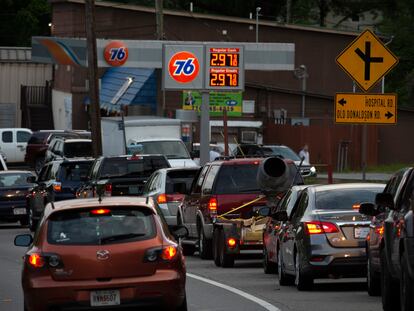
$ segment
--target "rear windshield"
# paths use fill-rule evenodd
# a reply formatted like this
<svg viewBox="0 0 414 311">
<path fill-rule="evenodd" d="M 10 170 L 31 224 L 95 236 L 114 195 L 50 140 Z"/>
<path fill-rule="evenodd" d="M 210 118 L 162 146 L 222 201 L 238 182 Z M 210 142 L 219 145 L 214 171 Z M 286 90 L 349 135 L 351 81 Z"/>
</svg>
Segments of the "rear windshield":
<svg viewBox="0 0 414 311">
<path fill-rule="evenodd" d="M 60 167 L 57 179 L 59 181 L 65 182 L 66 181 L 81 181 L 81 176 L 87 176 L 90 168 L 93 162 L 91 161 L 90 161 L 88 162 L 63 163 L 60 166 Z"/>
<path fill-rule="evenodd" d="M 72 210 L 68 211 L 56 212 L 49 217 L 48 224 L 47 235 L 48 243 L 52 244 L 67 245 L 97 245 L 121 243 L 145 240 L 155 237 L 156 231 L 155 222 L 151 211 L 142 209 L 119 208 L 113 209 L 99 206 L 99 209 L 107 213 L 102 215 L 93 214 L 93 209 Z"/>
<path fill-rule="evenodd" d="M 69 158 L 76 157 L 91 157 L 92 155 L 92 147 L 91 142 L 81 142 L 77 141 L 79 142 L 70 142 L 72 143 L 66 142 L 64 145 L 64 155 Z"/>
<path fill-rule="evenodd" d="M 28 144 L 43 144 L 45 140 L 49 135 L 51 133 L 45 132 L 36 132 L 38 133 L 33 133 L 28 142 Z"/>
<path fill-rule="evenodd" d="M 250 165 L 223 165 L 220 170 L 219 174 L 216 179 L 215 192 L 217 194 L 227 194 L 248 193 L 252 193 L 260 192 L 260 189 L 257 183 L 257 172 L 259 165 L 248 164 Z"/>
<path fill-rule="evenodd" d="M 174 171 L 168 172 L 166 180 L 166 194 L 172 194 L 177 192 L 177 185 L 181 183 L 185 184 L 186 186 L 186 190 L 190 189 L 194 178 L 199 170 L 184 170 L 182 171 Z"/>
<path fill-rule="evenodd" d="M 190 157 L 188 152 L 183 142 L 181 141 L 152 141 L 148 142 L 139 142 L 138 144 L 134 144 L 128 145 L 128 149 L 130 153 L 149 154 L 160 154 L 164 155 L 169 159 L 189 159 Z"/>
<path fill-rule="evenodd" d="M 267 149 L 271 152 L 266 154 L 277 156 L 279 156 L 285 159 L 290 159 L 294 161 L 300 161 L 300 157 L 291 149 L 287 147 L 279 146 L 274 146 L 270 147 L 265 147 L 262 149 Z"/>
<path fill-rule="evenodd" d="M 114 177 L 131 176 L 148 178 L 154 171 L 162 168 L 166 168 L 171 167 L 165 157 L 157 156 L 146 157 L 138 156 L 130 156 L 132 157 L 109 158 L 105 159 L 104 162 L 101 173 L 101 178 Z"/>
<path fill-rule="evenodd" d="M 377 193 L 382 192 L 383 188 L 379 187 L 378 188 L 356 189 L 338 189 L 327 191 L 318 191 L 316 194 L 316 209 L 329 210 L 352 210 L 353 206 L 360 203 L 365 202 L 375 202 L 375 197 Z"/>
<path fill-rule="evenodd" d="M 33 186 L 33 184 L 27 182 L 27 178 L 33 176 L 35 176 L 30 173 L 3 173 L 5 174 L 0 174 L 0 187 L 14 187 L 25 186 L 23 187 L 29 186 Z"/>
</svg>

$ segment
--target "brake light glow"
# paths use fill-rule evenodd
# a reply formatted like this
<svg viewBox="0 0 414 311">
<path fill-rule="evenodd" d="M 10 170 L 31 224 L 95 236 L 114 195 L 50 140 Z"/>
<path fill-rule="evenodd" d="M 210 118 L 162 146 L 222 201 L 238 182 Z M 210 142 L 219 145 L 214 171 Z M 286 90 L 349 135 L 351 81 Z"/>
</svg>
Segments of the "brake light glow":
<svg viewBox="0 0 414 311">
<path fill-rule="evenodd" d="M 209 202 L 208 203 L 208 209 L 211 211 L 209 212 L 216 211 L 217 211 L 217 199 L 215 198 L 210 198 Z"/>
<path fill-rule="evenodd" d="M 111 196 L 112 194 L 112 184 L 108 183 L 106 184 L 105 185 L 105 196 Z"/>
<path fill-rule="evenodd" d="M 232 238 L 230 238 L 227 240 L 227 244 L 230 248 L 234 248 L 235 247 L 237 243 L 236 239 Z"/>
<path fill-rule="evenodd" d="M 107 215 L 111 213 L 111 210 L 107 209 L 94 209 L 96 210 L 91 210 L 91 212 L 90 213 L 94 215 Z"/>
<path fill-rule="evenodd" d="M 175 246 L 168 246 L 162 250 L 161 257 L 164 260 L 171 260 L 176 256 L 177 252 L 177 250 Z"/>
<path fill-rule="evenodd" d="M 62 184 L 59 182 L 54 182 L 53 185 L 53 190 L 56 192 L 60 192 L 62 189 Z"/>
<path fill-rule="evenodd" d="M 360 208 L 360 204 L 355 204 L 351 207 L 355 210 L 358 210 Z"/>
<path fill-rule="evenodd" d="M 382 225 L 380 226 L 375 228 L 375 233 L 376 233 L 382 236 L 384 232 L 384 226 Z"/>
<path fill-rule="evenodd" d="M 43 257 L 40 254 L 36 253 L 31 253 L 28 259 L 29 264 L 34 267 L 37 268 L 41 268 L 45 265 L 45 261 Z"/>
<path fill-rule="evenodd" d="M 336 225 L 332 223 L 326 222 L 315 221 L 311 222 L 306 222 L 304 223 L 305 227 L 305 232 L 310 235 L 317 234 L 328 233 L 332 233 L 339 232 L 339 231 Z"/>
<path fill-rule="evenodd" d="M 157 199 L 157 203 L 160 204 L 168 203 L 167 202 L 167 198 L 166 194 L 163 193 L 163 194 L 158 195 Z"/>
</svg>

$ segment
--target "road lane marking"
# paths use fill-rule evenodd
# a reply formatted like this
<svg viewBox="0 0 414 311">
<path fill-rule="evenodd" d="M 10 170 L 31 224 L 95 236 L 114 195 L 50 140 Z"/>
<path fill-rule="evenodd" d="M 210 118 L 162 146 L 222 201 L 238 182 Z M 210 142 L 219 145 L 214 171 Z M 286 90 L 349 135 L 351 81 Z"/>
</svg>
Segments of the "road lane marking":
<svg viewBox="0 0 414 311">
<path fill-rule="evenodd" d="M 265 301 L 259 298 L 247 293 L 243 291 L 227 285 L 222 284 L 212 280 L 196 275 L 189 273 L 185 274 L 191 278 L 216 286 L 224 289 L 240 296 L 244 298 L 254 302 L 258 304 L 264 308 L 269 311 L 281 311 L 280 309 Z"/>
</svg>

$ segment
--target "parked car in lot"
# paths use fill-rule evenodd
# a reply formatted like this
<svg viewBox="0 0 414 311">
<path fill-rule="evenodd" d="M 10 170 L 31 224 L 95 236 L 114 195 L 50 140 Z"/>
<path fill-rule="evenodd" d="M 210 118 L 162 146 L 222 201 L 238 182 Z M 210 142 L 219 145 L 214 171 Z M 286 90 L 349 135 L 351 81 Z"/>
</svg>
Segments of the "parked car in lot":
<svg viewBox="0 0 414 311">
<path fill-rule="evenodd" d="M 171 168 L 159 169 L 152 174 L 145 185 L 142 196 L 146 197 L 146 202 L 156 206 L 161 210 L 165 219 L 169 226 L 177 225 L 177 210 L 185 195 L 191 187 L 191 185 L 200 168 L 198 167 L 184 167 L 182 168 Z"/>
<path fill-rule="evenodd" d="M 267 220 L 266 226 L 263 232 L 263 266 L 265 274 L 276 273 L 277 271 L 277 262 L 278 258 L 277 255 L 280 247 L 279 244 L 280 234 L 283 223 L 274 219 L 273 217 L 268 217 L 268 222 Z M 286 211 L 288 217 L 290 217 L 292 211 L 302 190 L 306 188 L 306 185 L 297 185 L 288 190 L 281 199 L 278 204 L 274 209 L 275 210 L 270 210 L 270 214 L 273 214 L 279 211 Z"/>
<path fill-rule="evenodd" d="M 405 311 L 414 309 L 414 202 L 414 168 L 410 167 L 394 174 L 387 184 L 386 191 L 377 195 L 374 203 L 366 203 L 361 206 L 361 212 L 367 215 L 378 216 L 389 210 L 383 222 L 383 231 L 381 243 L 379 247 L 381 274 L 381 292 L 383 308 L 384 311 L 398 310 Z"/>
<path fill-rule="evenodd" d="M 101 200 L 95 199 L 66 200 L 47 205 L 35 238 L 28 234 L 17 235 L 15 239 L 15 245 L 29 247 L 23 259 L 22 282 L 25 310 L 30 311 L 58 310 L 69 309 L 105 310 L 132 307 L 139 310 L 149 308 L 153 310 L 170 310 L 183 311 L 187 310 L 185 285 L 186 275 L 184 260 L 181 250 L 175 239 L 185 236 L 186 232 L 185 228 L 177 228 L 171 236 L 162 219 L 154 208 L 145 204 L 144 199 L 135 197 L 114 197 Z"/>
<path fill-rule="evenodd" d="M 19 221 L 22 226 L 28 225 L 28 214 L 26 206 L 26 197 L 35 185 L 30 181 L 30 177 L 36 177 L 30 171 L 10 170 L 5 171 L 0 171 L 0 221 L 14 222 Z"/>
<path fill-rule="evenodd" d="M 201 259 L 208 259 L 214 257 L 217 266 L 229 267 L 233 265 L 235 257 L 243 250 L 262 250 L 262 232 L 249 234 L 250 240 L 243 241 L 239 234 L 227 237 L 233 240 L 231 247 L 227 247 L 222 241 L 228 232 L 227 228 L 232 219 L 251 219 L 258 210 L 268 204 L 260 189 L 257 178 L 259 167 L 264 158 L 251 158 L 247 159 L 232 159 L 207 163 L 199 172 L 192 185 L 191 189 L 184 199 L 177 212 L 177 223 L 186 226 L 189 231 L 188 239 L 182 241 L 182 245 L 186 254 L 192 254 L 197 246 Z M 231 220 L 226 224 L 222 223 L 216 226 L 216 237 L 213 236 L 216 220 Z M 295 183 L 303 183 L 302 177 L 299 173 Z M 294 166 L 296 172 L 296 165 L 291 161 L 289 165 Z"/>
<path fill-rule="evenodd" d="M 92 140 L 84 138 L 73 138 L 55 137 L 51 142 L 46 152 L 45 158 L 45 162 L 49 162 L 58 159 L 64 159 L 80 157 L 92 157 Z"/>
<path fill-rule="evenodd" d="M 45 158 L 46 152 L 50 143 L 55 137 L 70 138 L 90 138 L 90 132 L 86 131 L 59 130 L 58 130 L 42 130 L 33 132 L 28 142 L 26 147 L 25 162 L 37 173 L 39 173 L 45 162 Z"/>
<path fill-rule="evenodd" d="M 377 296 L 381 295 L 381 261 L 380 259 L 381 251 L 384 246 L 384 222 L 390 211 L 388 207 L 384 206 L 373 206 L 372 203 L 362 203 L 360 209 L 360 213 L 372 216 L 369 233 L 366 240 L 367 266 L 367 289 L 370 296 Z M 405 168 L 395 173 L 387 183 L 383 193 L 389 193 L 396 197 L 400 196 L 404 184 L 402 181 L 407 179 L 410 173 L 410 168 Z"/>
<path fill-rule="evenodd" d="M 299 290 L 307 290 L 312 288 L 314 279 L 319 278 L 325 278 L 329 276 L 344 277 L 359 277 L 366 274 L 365 240 L 369 230 L 370 218 L 357 212 L 361 202 L 373 202 L 376 194 L 384 189 L 385 184 L 365 183 L 349 183 L 345 184 L 321 185 L 309 186 L 303 190 L 289 217 L 286 211 L 278 211 L 272 216 L 277 220 L 284 222 L 279 233 L 278 270 L 279 285 L 286 285 L 294 283 Z"/>
<path fill-rule="evenodd" d="M 298 167 L 302 161 L 298 155 L 292 149 L 287 146 L 283 145 L 269 145 L 247 144 L 242 144 L 237 146 L 233 153 L 236 157 L 244 157 L 261 156 L 263 157 L 278 156 L 284 159 L 289 159 L 295 162 Z M 300 170 L 303 177 L 315 177 L 317 174 L 316 168 L 312 165 L 306 165 L 302 163 Z"/>
<path fill-rule="evenodd" d="M 52 202 L 76 198 L 76 193 L 82 182 L 86 177 L 93 162 L 93 159 L 81 158 L 64 160 L 62 159 L 53 161 L 45 164 L 43 168 L 42 168 L 36 181 L 36 185 L 32 190 L 28 198 L 29 228 L 34 231 L 46 205 L 50 202 Z"/>
<path fill-rule="evenodd" d="M 83 198 L 87 197 L 108 196 L 137 195 L 142 195 L 144 186 L 148 179 L 154 171 L 164 168 L 169 168 L 170 164 L 164 155 L 124 155 L 120 156 L 116 156 L 100 157 L 96 159 L 92 167 L 86 180 L 78 191 L 77 196 Z"/>
<path fill-rule="evenodd" d="M 8 163 L 23 163 L 25 158 L 26 148 L 27 143 L 32 133 L 31 129 L 23 128 L 0 128 L 0 149 L 2 153 L 6 156 Z"/>
</svg>

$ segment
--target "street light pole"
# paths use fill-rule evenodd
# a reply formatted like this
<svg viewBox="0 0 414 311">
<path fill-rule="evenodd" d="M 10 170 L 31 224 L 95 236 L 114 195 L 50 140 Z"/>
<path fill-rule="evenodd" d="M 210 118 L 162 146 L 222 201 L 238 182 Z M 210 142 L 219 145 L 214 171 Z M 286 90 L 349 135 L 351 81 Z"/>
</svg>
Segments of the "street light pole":
<svg viewBox="0 0 414 311">
<path fill-rule="evenodd" d="M 258 43 L 258 38 L 259 22 L 258 24 L 259 18 L 260 13 L 259 15 L 259 13 L 261 9 L 261 7 L 256 7 L 256 43 Z"/>
<path fill-rule="evenodd" d="M 305 108 L 306 94 L 305 96 L 306 90 L 306 80 L 309 76 L 307 71 L 307 67 L 303 64 L 294 70 L 294 73 L 295 77 L 302 80 L 302 98 L 301 117 L 304 118 L 305 118 Z"/>
</svg>

